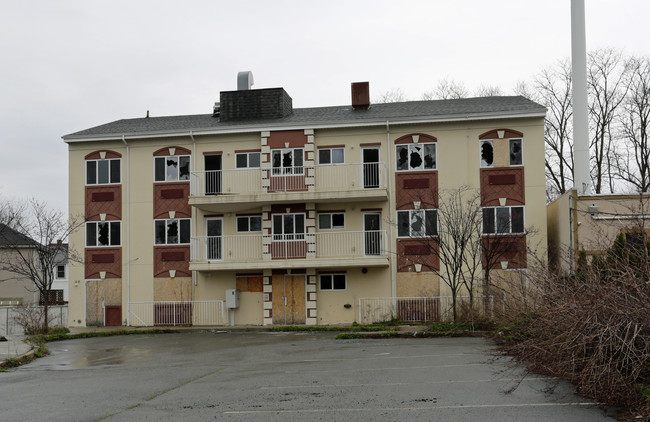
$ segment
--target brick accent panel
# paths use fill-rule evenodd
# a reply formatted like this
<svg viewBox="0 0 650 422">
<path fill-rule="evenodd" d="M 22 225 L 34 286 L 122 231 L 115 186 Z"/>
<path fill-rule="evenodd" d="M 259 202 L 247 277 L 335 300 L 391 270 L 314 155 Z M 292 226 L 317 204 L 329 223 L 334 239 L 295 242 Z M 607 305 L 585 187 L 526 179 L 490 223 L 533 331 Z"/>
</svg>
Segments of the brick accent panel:
<svg viewBox="0 0 650 422">
<path fill-rule="evenodd" d="M 440 264 L 439 259 L 430 246 L 416 240 L 410 239 L 397 239 L 398 258 L 397 263 L 398 267 L 397 272 L 416 272 L 414 264 L 422 264 L 421 272 L 429 272 L 440 269 Z"/>
<path fill-rule="evenodd" d="M 396 203 L 397 209 L 413 209 L 413 202 L 417 201 L 421 202 L 421 208 L 438 208 L 438 171 L 427 171 L 425 172 L 396 172 Z"/>
<path fill-rule="evenodd" d="M 153 268 L 154 272 L 154 277 L 170 277 L 169 270 L 176 270 L 176 277 L 191 277 L 191 273 L 189 269 L 190 251 L 190 247 L 185 245 L 181 246 L 154 246 L 154 264 Z"/>
<path fill-rule="evenodd" d="M 289 148 L 303 148 L 307 144 L 308 140 L 307 135 L 304 134 L 304 131 L 300 130 L 296 130 L 294 131 L 275 131 L 270 133 L 268 140 L 268 144 L 271 149 L 277 149 L 286 147 L 285 143 L 288 142 L 289 144 Z M 306 156 L 303 158 L 306 159 Z"/>
<path fill-rule="evenodd" d="M 165 147 L 158 150 L 154 152 L 153 156 L 159 156 L 180 155 L 191 155 L 191 151 L 189 149 L 181 147 L 176 146 L 173 146 L 169 147 Z M 170 148 L 174 148 L 174 154 L 170 154 Z"/>
<path fill-rule="evenodd" d="M 495 249 L 494 255 L 497 259 L 492 264 L 492 269 L 502 269 L 501 261 L 508 261 L 507 269 L 516 269 L 527 268 L 527 254 L 526 235 L 499 235 L 497 236 L 483 237 L 483 242 L 484 248 L 491 247 Z M 487 265 L 486 261 L 484 256 L 483 261 L 483 268 Z"/>
<path fill-rule="evenodd" d="M 176 218 L 191 218 L 191 208 L 188 202 L 190 187 L 189 182 L 178 182 L 174 183 L 156 183 L 153 185 L 154 193 L 154 210 L 153 215 L 154 219 L 169 218 L 169 211 L 176 211 Z"/>
<path fill-rule="evenodd" d="M 506 205 L 525 205 L 524 167 L 516 167 L 514 168 L 500 168 L 496 169 L 488 168 L 481 169 L 480 174 L 481 206 L 500 206 L 499 198 L 507 198 Z"/>
<path fill-rule="evenodd" d="M 85 279 L 100 279 L 100 272 L 106 272 L 106 278 L 122 278 L 122 248 L 86 248 L 84 253 L 85 263 Z"/>
<path fill-rule="evenodd" d="M 100 185 L 98 186 L 85 186 L 85 216 L 87 220 L 99 220 L 99 214 L 107 214 L 107 220 L 122 220 L 122 185 Z"/>
</svg>

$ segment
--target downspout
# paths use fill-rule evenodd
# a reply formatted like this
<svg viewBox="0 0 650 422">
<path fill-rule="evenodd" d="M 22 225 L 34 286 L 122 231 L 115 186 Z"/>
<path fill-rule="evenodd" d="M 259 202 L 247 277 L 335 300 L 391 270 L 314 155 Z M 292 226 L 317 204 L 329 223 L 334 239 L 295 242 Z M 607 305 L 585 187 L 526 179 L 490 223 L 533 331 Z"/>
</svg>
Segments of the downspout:
<svg viewBox="0 0 650 422">
<path fill-rule="evenodd" d="M 386 177 L 386 182 L 389 199 L 389 222 L 392 221 L 393 212 L 396 208 L 394 203 L 391 186 L 391 181 L 393 180 L 391 168 L 392 159 L 391 154 L 392 149 L 390 137 L 390 125 L 388 119 L 386 122 L 387 154 Z M 391 296 L 396 298 L 396 276 L 395 253 L 390 253 L 391 283 Z M 390 248 L 395 247 L 394 228 L 391 222 L 389 225 L 389 230 Z"/>
<path fill-rule="evenodd" d="M 570 200 L 572 208 L 570 206 L 570 226 L 571 224 L 570 233 L 570 241 L 572 242 L 571 253 L 572 255 L 570 260 L 572 267 L 571 269 L 574 273 L 577 268 L 577 259 L 579 255 L 579 236 L 578 229 L 579 231 L 578 210 L 578 190 L 574 188 L 571 192 Z"/>
<path fill-rule="evenodd" d="M 189 135 L 192 140 L 193 145 L 193 149 L 192 154 L 194 159 L 190 161 L 192 161 L 192 171 L 196 173 L 196 163 L 198 159 L 196 155 L 196 141 L 192 131 L 190 131 Z M 192 229 L 191 238 L 197 236 L 197 212 L 196 207 L 192 207 Z M 192 300 L 195 300 L 195 288 L 198 282 L 197 275 L 196 271 L 192 271 Z M 191 255 L 190 258 L 191 261 Z"/>
<path fill-rule="evenodd" d="M 126 249 L 126 273 L 127 295 L 127 315 L 126 322 L 127 326 L 130 326 L 130 264 L 131 266 L 130 257 L 130 178 L 129 164 L 130 162 L 130 151 L 128 143 L 127 143 L 124 135 L 122 135 L 122 141 L 126 148 L 126 184 L 125 188 L 126 192 L 126 232 L 127 236 Z"/>
</svg>

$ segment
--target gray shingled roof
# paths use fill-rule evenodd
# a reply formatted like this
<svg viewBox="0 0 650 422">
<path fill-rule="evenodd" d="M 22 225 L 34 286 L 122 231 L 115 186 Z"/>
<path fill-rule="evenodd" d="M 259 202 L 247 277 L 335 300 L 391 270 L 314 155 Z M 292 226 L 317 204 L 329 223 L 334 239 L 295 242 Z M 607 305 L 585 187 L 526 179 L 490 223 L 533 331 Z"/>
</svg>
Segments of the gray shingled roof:
<svg viewBox="0 0 650 422">
<path fill-rule="evenodd" d="M 394 103 L 374 104 L 367 110 L 355 110 L 350 106 L 342 106 L 307 108 L 294 108 L 293 114 L 285 118 L 270 120 L 249 120 L 222 122 L 211 114 L 174 116 L 128 119 L 119 120 L 63 136 L 64 140 L 69 141 L 99 138 L 103 139 L 124 136 L 153 135 L 160 133 L 215 132 L 236 130 L 271 129 L 275 127 L 309 127 L 313 128 L 355 124 L 376 124 L 388 121 L 395 123 L 420 120 L 427 121 L 467 120 L 492 117 L 497 118 L 504 115 L 513 116 L 545 116 L 546 108 L 521 96 L 505 96 L 501 97 L 486 97 L 446 100 L 413 101 Z"/>
<path fill-rule="evenodd" d="M 35 246 L 39 244 L 29 237 L 19 232 L 0 222 L 0 248 L 5 247 L 28 246 Z"/>
</svg>

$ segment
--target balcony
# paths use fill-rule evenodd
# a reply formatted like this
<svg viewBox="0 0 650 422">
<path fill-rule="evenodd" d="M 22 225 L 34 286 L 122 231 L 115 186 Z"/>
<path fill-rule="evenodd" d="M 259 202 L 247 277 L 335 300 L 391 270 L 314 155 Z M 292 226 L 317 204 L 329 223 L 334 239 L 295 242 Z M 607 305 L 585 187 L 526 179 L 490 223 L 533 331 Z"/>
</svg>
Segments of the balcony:
<svg viewBox="0 0 650 422">
<path fill-rule="evenodd" d="M 351 164 L 329 165 L 283 168 L 264 168 L 204 171 L 191 172 L 189 204 L 208 211 L 229 212 L 251 209 L 251 202 L 256 207 L 271 203 L 326 202 L 359 202 L 388 200 L 387 178 L 384 163 L 369 163 L 365 164 Z"/>
<path fill-rule="evenodd" d="M 281 235 L 271 235 L 201 236 L 191 238 L 191 253 L 190 270 L 201 271 L 290 268 L 374 267 L 389 266 L 388 256 L 386 231 L 350 231 Z"/>
</svg>

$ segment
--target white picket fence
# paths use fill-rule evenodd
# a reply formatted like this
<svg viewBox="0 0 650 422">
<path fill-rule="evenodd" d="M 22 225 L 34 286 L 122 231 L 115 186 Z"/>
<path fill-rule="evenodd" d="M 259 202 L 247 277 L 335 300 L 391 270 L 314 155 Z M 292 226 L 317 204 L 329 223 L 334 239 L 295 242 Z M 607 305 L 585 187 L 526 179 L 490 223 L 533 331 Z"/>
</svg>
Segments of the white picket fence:
<svg viewBox="0 0 650 422">
<path fill-rule="evenodd" d="M 0 335 L 24 335 L 23 327 L 15 320 L 20 316 L 22 312 L 28 312 L 35 311 L 42 312 L 42 306 L 0 306 Z M 49 326 L 53 327 L 56 326 L 68 327 L 68 305 L 50 305 L 48 310 L 49 318 Z"/>
<path fill-rule="evenodd" d="M 368 324 L 385 321 L 396 320 L 408 322 L 453 321 L 453 296 L 439 296 L 437 297 L 397 297 L 375 298 L 359 298 L 359 320 L 361 324 Z M 457 296 L 457 311 L 468 307 L 470 300 L 469 296 Z M 479 312 L 484 311 L 484 297 L 473 297 L 474 309 Z M 494 301 L 492 295 L 485 300 L 488 300 L 488 312 L 492 317 L 493 313 Z"/>
<path fill-rule="evenodd" d="M 228 316 L 226 310 L 225 301 L 161 301 L 139 302 L 130 302 L 128 307 L 131 326 L 209 326 L 226 325 L 228 322 Z"/>
</svg>

